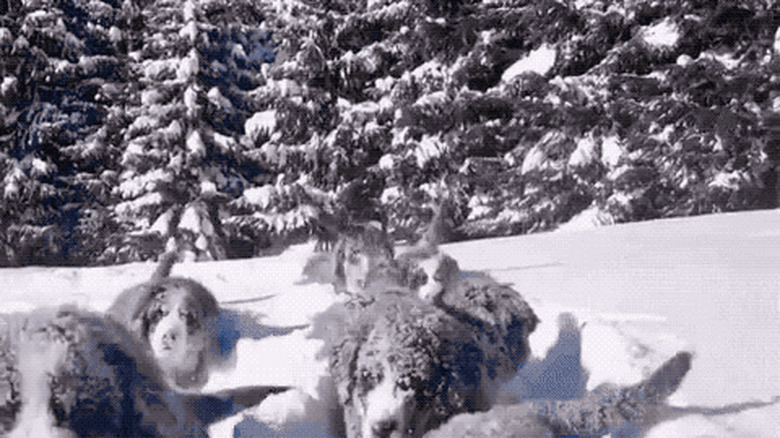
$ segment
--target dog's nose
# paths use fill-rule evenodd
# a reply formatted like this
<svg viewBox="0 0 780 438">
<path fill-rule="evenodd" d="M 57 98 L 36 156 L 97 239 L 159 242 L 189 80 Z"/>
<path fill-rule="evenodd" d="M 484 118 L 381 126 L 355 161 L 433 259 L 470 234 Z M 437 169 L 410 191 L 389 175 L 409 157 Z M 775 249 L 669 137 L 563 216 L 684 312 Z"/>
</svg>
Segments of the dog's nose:
<svg viewBox="0 0 780 438">
<path fill-rule="evenodd" d="M 373 436 L 377 438 L 384 438 L 388 437 L 391 433 L 397 429 L 398 423 L 395 419 L 388 419 L 386 420 L 378 421 L 373 425 L 372 430 Z"/>
</svg>

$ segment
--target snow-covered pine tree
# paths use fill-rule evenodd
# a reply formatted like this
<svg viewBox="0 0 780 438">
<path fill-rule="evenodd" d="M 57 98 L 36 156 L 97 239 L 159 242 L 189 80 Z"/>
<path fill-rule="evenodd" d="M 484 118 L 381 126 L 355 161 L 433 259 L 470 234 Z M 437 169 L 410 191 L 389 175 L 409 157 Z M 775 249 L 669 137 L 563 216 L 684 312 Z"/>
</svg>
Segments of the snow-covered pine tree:
<svg viewBox="0 0 780 438">
<path fill-rule="evenodd" d="M 612 222 L 777 206 L 777 158 L 772 121 L 779 108 L 777 5 L 763 0 L 672 0 L 663 2 L 522 0 L 479 1 L 384 0 L 333 2 L 263 0 L 231 2 L 221 0 L 103 3 L 96 0 L 51 0 L 40 2 L 7 2 L 0 21 L 1 85 L 0 163 L 7 203 L 2 230 L 4 240 L 23 226 L 37 239 L 36 248 L 69 248 L 62 240 L 38 238 L 46 234 L 61 238 L 64 217 L 103 240 L 109 249 L 83 244 L 82 254 L 100 254 L 104 261 L 140 260 L 158 254 L 168 242 L 189 248 L 196 259 L 255 255 L 268 247 L 345 220 L 380 217 L 397 237 L 413 239 L 430 216 L 431 205 L 447 204 L 453 213 L 454 239 L 551 229 L 572 219 Z M 115 76 L 98 73 L 128 50 L 128 70 L 107 69 Z M 365 203 L 351 202 L 357 186 Z M 16 193 L 26 193 L 28 204 L 17 202 Z M 12 236 L 9 255 L 21 240 Z"/>
<path fill-rule="evenodd" d="M 315 28 L 305 29 L 306 22 L 290 21 L 290 26 L 276 27 L 272 24 L 300 15 L 299 9 L 306 6 L 295 2 L 248 2 L 240 7 L 234 2 L 212 2 L 208 13 L 215 32 L 222 32 L 219 41 L 212 37 L 208 77 L 203 79 L 211 82 L 210 98 L 223 95 L 229 99 L 230 123 L 226 124 L 219 121 L 227 109 L 216 106 L 211 119 L 219 141 L 221 134 L 232 135 L 231 144 L 240 153 L 228 158 L 230 177 L 233 183 L 230 200 L 225 206 L 223 230 L 227 239 L 230 256 L 251 256 L 274 250 L 293 240 L 308 237 L 329 196 L 316 188 L 298 173 L 288 171 L 306 161 L 300 154 L 308 145 L 296 145 L 291 139 L 302 140 L 310 132 L 319 108 L 304 101 L 301 96 L 307 94 L 307 69 L 294 70 L 286 56 L 285 44 L 295 44 L 294 39 L 286 39 L 284 35 L 293 35 L 302 32 L 313 33 Z M 315 70 L 320 67 L 313 57 L 308 67 Z"/>
<path fill-rule="evenodd" d="M 5 250 L 2 262 L 10 264 L 78 264 L 90 259 L 94 235 L 85 232 L 83 225 L 90 213 L 106 203 L 107 184 L 104 172 L 112 167 L 110 148 L 105 141 L 110 129 L 105 122 L 109 113 L 105 92 L 121 87 L 124 77 L 121 29 L 126 21 L 123 11 L 116 5 L 96 0 L 53 0 L 34 2 L 10 2 L 3 16 L 0 37 L 3 54 L 2 71 L 2 100 L 5 128 L 10 130 L 2 139 L 3 169 L 2 218 L 0 229 Z"/>
<path fill-rule="evenodd" d="M 430 201 L 430 194 L 420 193 L 428 182 L 460 173 L 458 197 L 466 214 L 460 228 L 463 237 L 514 233 L 553 228 L 589 207 L 602 221 L 615 222 L 768 206 L 766 164 L 760 124 L 761 114 L 771 106 L 771 53 L 776 25 L 776 9 L 762 1 L 720 1 L 715 8 L 693 1 L 622 3 L 611 6 L 598 2 L 464 2 L 438 15 L 416 2 L 373 2 L 345 17 L 336 38 L 345 82 L 348 91 L 366 88 L 371 98 L 362 101 L 359 92 L 347 91 L 360 105 L 343 105 L 362 111 L 353 130 L 374 125 L 390 129 L 391 140 L 378 143 L 383 154 L 378 164 L 387 179 L 386 206 L 390 211 L 391 228 L 401 232 L 409 215 L 395 209 Z M 485 187 L 484 175 L 468 171 L 476 161 L 493 161 L 492 187 Z M 382 110 L 365 111 L 373 106 L 393 109 L 389 122 Z M 341 116 L 339 130 L 351 123 Z M 385 60 L 395 68 L 385 70 Z"/>
<path fill-rule="evenodd" d="M 240 89 L 235 86 L 236 81 L 252 82 L 252 75 L 238 69 L 236 59 L 247 56 L 243 48 L 225 48 L 225 42 L 236 28 L 216 26 L 208 22 L 216 2 L 179 1 L 174 0 L 146 5 L 141 12 L 142 22 L 136 31 L 139 36 L 135 51 L 131 52 L 133 85 L 129 98 L 128 115 L 133 121 L 124 132 L 121 142 L 123 150 L 119 165 L 119 183 L 114 192 L 121 200 L 110 208 L 126 236 L 125 241 L 111 249 L 116 260 L 132 260 L 148 258 L 174 246 L 192 259 L 221 259 L 227 256 L 219 213 L 227 197 L 246 183 L 241 168 L 243 151 L 238 142 L 242 121 L 248 111 Z"/>
</svg>

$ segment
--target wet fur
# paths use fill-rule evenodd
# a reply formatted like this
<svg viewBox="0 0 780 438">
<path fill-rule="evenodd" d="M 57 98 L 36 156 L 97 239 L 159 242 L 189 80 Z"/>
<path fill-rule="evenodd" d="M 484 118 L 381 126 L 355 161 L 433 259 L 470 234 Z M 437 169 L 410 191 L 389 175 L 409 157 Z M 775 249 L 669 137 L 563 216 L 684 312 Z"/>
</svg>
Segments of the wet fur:
<svg viewBox="0 0 780 438">
<path fill-rule="evenodd" d="M 344 304 L 335 305 L 315 320 L 314 332 L 326 337 L 326 351 L 330 357 L 331 371 L 344 412 L 347 437 L 370 436 L 392 437 L 399 436 L 420 436 L 457 413 L 489 409 L 501 376 L 495 372 L 495 358 L 485 353 L 482 335 L 470 324 L 457 318 L 405 291 L 388 289 L 385 293 L 377 293 L 367 301 L 353 300 Z M 371 390 L 381 385 L 385 379 L 391 379 L 399 390 L 391 390 L 404 400 L 383 400 L 396 404 L 390 418 L 365 419 L 366 413 L 377 409 L 367 404 Z M 520 366 L 525 357 L 518 357 L 514 369 Z M 373 427 L 381 432 L 368 434 Z M 318 327 L 331 327 L 319 332 Z"/>
<path fill-rule="evenodd" d="M 172 383 L 184 389 L 198 389 L 204 386 L 208 379 L 209 372 L 222 361 L 218 343 L 218 323 L 220 311 L 218 304 L 212 293 L 201 284 L 189 278 L 168 276 L 176 256 L 168 253 L 162 257 L 158 267 L 151 280 L 123 291 L 108 310 L 107 315 L 122 325 L 152 350 L 160 365 Z M 163 355 L 160 348 L 161 338 L 169 335 L 155 331 L 160 327 L 186 339 L 186 353 L 182 353 L 177 357 L 170 358 Z"/>
<path fill-rule="evenodd" d="M 663 411 L 668 408 L 665 401 L 679 386 L 690 368 L 692 356 L 687 352 L 680 352 L 666 362 L 647 379 L 635 385 L 623 387 L 611 385 L 602 385 L 580 398 L 562 401 L 542 400 L 511 405 L 498 406 L 486 412 L 458 415 L 438 429 L 426 434 L 425 438 L 474 438 L 488 436 L 499 438 L 517 437 L 538 438 L 562 436 L 595 437 L 609 435 L 625 436 L 625 432 L 632 431 L 629 436 L 638 436 L 641 430 L 646 430 L 661 419 Z"/>
<path fill-rule="evenodd" d="M 172 437 L 206 437 L 208 424 L 259 403 L 269 394 L 287 390 L 283 387 L 263 387 L 243 388 L 210 395 L 186 394 L 171 387 L 147 346 L 117 322 L 98 314 L 72 308 L 58 308 L 28 314 L 3 317 L 3 348 L 6 368 L 14 370 L 11 376 L 12 400 L 8 405 L 14 427 L 11 436 Z"/>
<path fill-rule="evenodd" d="M 335 275 L 352 298 L 345 303 L 336 304 L 315 320 L 313 333 L 326 340 L 326 351 L 330 352 L 331 370 L 344 411 L 347 436 L 380 437 L 419 436 L 456 413 L 485 410 L 490 407 L 501 384 L 513 376 L 530 355 L 528 337 L 539 321 L 529 306 L 516 291 L 482 273 L 460 271 L 455 260 L 439 252 L 436 244 L 423 242 L 395 259 L 390 238 L 379 228 L 362 227 L 341 239 L 337 250 Z M 363 275 L 362 284 L 349 280 L 350 273 L 345 270 L 351 255 L 375 258 L 356 275 Z M 417 381 L 413 394 L 383 385 L 383 378 Z M 375 373 L 380 376 L 367 385 L 363 375 Z M 376 409 L 392 412 L 386 422 L 381 418 L 384 414 Z M 393 405 L 385 408 L 374 408 L 378 405 Z M 373 391 L 385 391 L 377 396 Z"/>
<path fill-rule="evenodd" d="M 434 263 L 430 274 L 421 271 L 413 259 L 399 257 L 388 269 L 377 269 L 370 273 L 364 296 L 370 297 L 392 289 L 416 296 L 452 317 L 467 327 L 478 341 L 480 349 L 486 357 L 487 369 L 490 379 L 497 381 L 510 379 L 530 354 L 530 347 L 527 340 L 540 321 L 531 308 L 518 292 L 507 285 L 501 284 L 485 273 L 473 271 L 461 271 L 456 261 L 448 256 L 438 253 L 432 256 Z M 426 294 L 421 287 L 427 287 L 434 282 L 436 287 L 426 289 Z"/>
<path fill-rule="evenodd" d="M 380 227 L 359 226 L 342 236 L 337 247 L 335 258 L 336 289 L 351 294 L 349 301 L 335 305 L 315 319 L 313 333 L 325 340 L 325 349 L 330 355 L 331 370 L 344 411 L 347 436 L 380 437 L 419 436 L 456 413 L 484 410 L 490 407 L 501 384 L 513 376 L 530 355 L 528 337 L 538 323 L 538 318 L 517 292 L 482 273 L 461 272 L 455 260 L 439 252 L 436 236 L 428 236 L 395 259 L 392 240 Z M 383 383 L 386 378 L 415 382 L 414 391 L 398 390 L 404 383 L 392 387 Z M 365 374 L 378 376 L 366 385 Z"/>
</svg>

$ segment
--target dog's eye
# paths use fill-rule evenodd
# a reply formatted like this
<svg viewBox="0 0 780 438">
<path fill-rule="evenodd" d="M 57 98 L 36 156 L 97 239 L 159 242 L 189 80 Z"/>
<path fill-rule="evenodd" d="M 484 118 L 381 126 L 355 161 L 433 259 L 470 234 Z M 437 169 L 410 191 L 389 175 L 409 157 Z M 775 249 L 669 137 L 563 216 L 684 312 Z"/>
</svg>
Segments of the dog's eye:
<svg viewBox="0 0 780 438">
<path fill-rule="evenodd" d="M 180 317 L 186 321 L 186 325 L 191 329 L 195 329 L 199 328 L 199 320 L 196 316 L 194 312 L 188 311 L 180 311 Z"/>
<path fill-rule="evenodd" d="M 381 372 L 377 372 L 375 373 L 367 369 L 362 369 L 359 375 L 360 377 L 359 379 L 361 388 L 365 391 L 372 389 L 377 386 L 379 382 L 381 382 L 383 376 Z"/>
<path fill-rule="evenodd" d="M 161 319 L 169 314 L 168 310 L 161 307 L 157 307 L 152 309 L 149 313 L 149 320 L 155 323 L 161 320 Z"/>
<path fill-rule="evenodd" d="M 358 264 L 360 260 L 359 259 L 361 254 L 360 250 L 356 249 L 350 249 L 348 253 L 347 258 L 348 263 L 353 264 Z"/>
</svg>

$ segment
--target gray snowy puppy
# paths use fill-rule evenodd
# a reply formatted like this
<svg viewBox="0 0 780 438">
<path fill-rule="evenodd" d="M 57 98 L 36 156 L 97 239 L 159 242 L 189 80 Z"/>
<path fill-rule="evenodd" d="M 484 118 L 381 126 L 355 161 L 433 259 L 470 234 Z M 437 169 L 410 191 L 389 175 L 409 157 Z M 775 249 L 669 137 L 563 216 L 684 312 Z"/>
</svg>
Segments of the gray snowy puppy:
<svg viewBox="0 0 780 438">
<path fill-rule="evenodd" d="M 347 437 L 354 438 L 418 437 L 458 413 L 489 409 L 502 382 L 516 372 L 528 356 L 528 336 L 536 324 L 536 318 L 512 319 L 506 329 L 490 327 L 457 317 L 423 300 L 403 287 L 393 288 L 388 286 L 383 292 L 337 304 L 316 318 L 312 332 L 326 340 L 325 352 L 330 356 L 330 369 L 344 413 Z M 504 331 L 513 333 L 499 340 L 496 336 Z M 501 316 L 494 321 L 503 321 Z"/>
<path fill-rule="evenodd" d="M 522 437 L 527 438 L 542 438 L 566 436 L 586 437 L 617 436 L 639 436 L 650 426 L 658 422 L 667 406 L 664 401 L 678 388 L 691 366 L 691 353 L 680 352 L 668 360 L 648 378 L 635 385 L 624 387 L 606 384 L 602 385 L 580 398 L 565 400 L 543 400 L 494 407 L 491 411 L 456 416 L 440 428 L 425 435 L 425 438 L 479 438 L 488 436 L 498 438 Z"/>
<path fill-rule="evenodd" d="M 137 339 L 120 324 L 99 314 L 71 308 L 38 310 L 30 314 L 5 315 L 1 319 L 3 328 L 0 339 L 4 369 L 13 371 L 5 376 L 11 393 L 5 395 L 2 424 L 11 427 L 10 437 L 68 437 L 79 436 L 102 437 L 206 437 L 209 424 L 244 409 L 258 404 L 269 394 L 284 391 L 287 387 L 248 387 L 207 395 L 184 393 L 170 386 L 147 345 Z"/>
<path fill-rule="evenodd" d="M 107 312 L 109 317 L 120 323 L 140 340 L 147 343 L 170 382 L 183 389 L 198 389 L 204 386 L 211 370 L 221 362 L 218 337 L 219 306 L 213 294 L 200 283 L 189 278 L 168 276 L 176 259 L 176 253 L 170 252 L 162 255 L 156 271 L 150 280 L 122 291 Z"/>
</svg>

